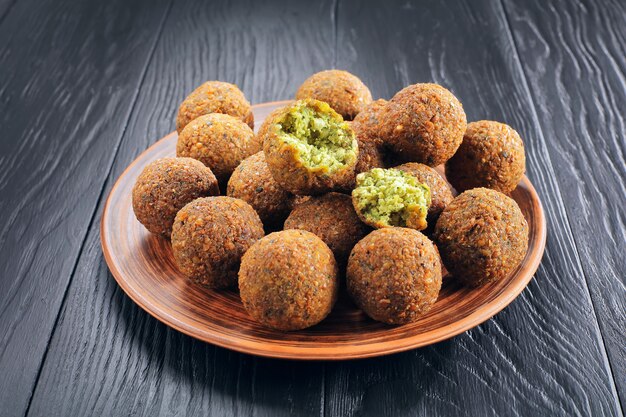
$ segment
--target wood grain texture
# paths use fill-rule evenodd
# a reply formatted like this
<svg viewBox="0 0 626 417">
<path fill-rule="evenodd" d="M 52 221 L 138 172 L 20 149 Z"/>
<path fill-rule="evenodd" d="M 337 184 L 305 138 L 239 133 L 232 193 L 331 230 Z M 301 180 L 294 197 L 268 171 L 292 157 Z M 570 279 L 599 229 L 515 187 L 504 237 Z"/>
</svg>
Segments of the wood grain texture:
<svg viewBox="0 0 626 417">
<path fill-rule="evenodd" d="M 34 395 L 29 415 L 185 415 L 244 416 L 323 415 L 323 367 L 318 364 L 261 359 L 228 351 L 190 338 L 161 324 L 139 308 L 122 292 L 108 271 L 101 252 L 98 224 L 93 224 L 80 259 Z M 114 181 L 131 161 L 157 139 L 172 131 L 178 104 L 195 86 L 208 79 L 220 79 L 237 83 L 253 103 L 271 98 L 290 98 L 299 84 L 313 71 L 331 66 L 333 57 L 332 3 L 256 2 L 224 2 L 220 4 L 198 1 L 176 3 L 166 23 L 120 148 L 105 191 L 107 196 Z M 95 217 L 99 223 L 102 203 Z"/>
<path fill-rule="evenodd" d="M 0 271 L 0 406 L 3 416 L 23 416 L 69 281 L 122 133 L 147 61 L 166 10 L 167 2 L 143 2 L 151 5 L 146 11 L 139 2 L 110 1 L 102 2 L 37 1 L 19 0 L 0 25 L 0 122 L 3 138 L 0 142 L 0 250 L 2 257 Z"/>
<path fill-rule="evenodd" d="M 522 89 L 523 81 L 514 58 L 514 46 L 506 37 L 506 22 L 495 2 L 397 2 L 359 6 L 342 0 L 331 4 L 261 4 L 235 2 L 225 6 L 176 3 L 122 141 L 112 175 L 114 179 L 150 142 L 172 130 L 177 103 L 198 83 L 212 77 L 237 82 L 254 102 L 288 98 L 309 73 L 336 65 L 360 74 L 376 95 L 388 97 L 406 83 L 431 79 L 446 83 L 458 94 L 471 118 L 487 117 L 505 120 L 518 129 L 529 145 L 529 174 L 541 193 L 548 216 L 549 232 L 548 249 L 535 281 L 510 307 L 483 326 L 447 342 L 386 358 L 325 365 L 252 358 L 198 342 L 156 322 L 124 296 L 106 270 L 101 254 L 97 227 L 92 225 L 77 267 L 32 402 L 29 415 L 289 415 L 621 415 L 612 395 L 610 372 L 602 358 L 601 342 L 572 234 L 565 223 L 566 210 L 553 177 L 560 167 L 547 160 L 549 136 L 543 136 L 529 112 L 532 102 Z M 7 51 L 2 42 L 23 45 L 11 39 L 28 16 L 18 1 L 9 14 L 24 17 L 11 23 L 7 18 L 0 25 L 0 107 L 6 102 Z M 48 70 L 31 46 L 32 56 L 7 62 L 31 63 L 30 72 L 44 78 Z M 41 294 L 59 279 L 40 267 L 29 277 L 48 277 L 33 300 L 48 300 Z M 53 249 L 47 259 L 60 263 L 58 235 L 43 241 L 40 251 Z M 86 95 L 79 72 L 71 72 L 77 93 L 64 83 L 63 94 Z M 94 173 L 83 167 L 72 174 L 85 182 L 92 181 Z M 126 71 L 134 73 L 136 64 L 119 45 Z M 104 65 L 99 53 L 86 49 L 85 61 Z M 91 121 L 105 124 L 106 137 L 121 126 L 107 119 Z M 61 226 L 59 235 L 70 241 L 77 239 L 75 231 Z M 35 122 L 28 134 L 17 128 L 12 133 L 20 139 L 40 130 Z M 75 113 L 70 120 L 82 124 L 84 138 L 91 138 Z M 75 194 L 65 194 L 56 201 L 77 200 Z M 6 126 L 6 107 L 2 107 L 2 127 Z M 27 74 L 22 74 L 21 90 L 27 86 Z M 28 257 L 36 247 L 23 246 Z M 46 303 L 38 302 L 42 311 L 49 313 Z M 116 109 L 121 99 L 119 95 L 110 108 Z M 32 87 L 24 95 L 32 100 Z M 16 248 L 7 254 L 16 259 Z"/>
<path fill-rule="evenodd" d="M 505 9 L 520 57 L 520 61 L 536 106 L 539 120 L 552 161 L 559 169 L 555 172 L 565 204 L 569 224 L 572 230 L 608 354 L 622 404 L 626 403 L 626 256 L 626 148 L 626 30 L 624 24 L 626 17 L 626 3 L 618 1 L 532 2 L 524 7 L 506 0 Z"/>
<path fill-rule="evenodd" d="M 387 358 L 342 363 L 327 368 L 326 389 L 327 415 L 378 416 L 391 409 L 395 415 L 499 415 L 516 416 L 539 415 L 620 415 L 621 411 L 614 395 L 612 376 L 608 368 L 589 294 L 551 162 L 547 155 L 546 141 L 534 117 L 532 100 L 523 87 L 523 75 L 519 69 L 503 13 L 489 1 L 414 2 L 395 8 L 372 2 L 342 1 L 339 6 L 338 67 L 360 74 L 375 96 L 387 98 L 407 83 L 435 81 L 449 87 L 463 103 L 469 120 L 492 119 L 507 122 L 519 131 L 526 144 L 528 175 L 537 187 L 548 217 L 548 244 L 542 265 L 532 283 L 513 304 L 488 322 L 448 342 Z"/>
</svg>

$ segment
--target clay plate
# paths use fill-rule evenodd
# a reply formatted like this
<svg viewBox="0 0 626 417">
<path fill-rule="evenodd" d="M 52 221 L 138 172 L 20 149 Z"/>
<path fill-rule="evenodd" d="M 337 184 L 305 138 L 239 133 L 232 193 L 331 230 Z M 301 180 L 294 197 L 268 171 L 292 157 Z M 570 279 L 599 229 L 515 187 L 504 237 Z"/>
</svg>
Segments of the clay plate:
<svg viewBox="0 0 626 417">
<path fill-rule="evenodd" d="M 107 200 L 101 223 L 101 243 L 108 267 L 120 286 L 140 307 L 165 324 L 195 338 L 230 349 L 255 355 L 304 360 L 337 360 L 379 356 L 432 344 L 453 337 L 486 321 L 513 301 L 529 283 L 541 260 L 546 240 L 546 225 L 542 207 L 535 189 L 525 176 L 512 195 L 519 205 L 529 224 L 530 234 L 528 251 L 522 265 L 510 276 L 502 281 L 474 289 L 459 285 L 452 279 L 444 278 L 444 283 L 438 300 L 430 312 L 416 323 L 394 327 L 375 322 L 363 314 L 345 296 L 341 298 L 330 316 L 320 324 L 305 330 L 286 333 L 270 330 L 259 325 L 246 313 L 235 290 L 213 291 L 191 283 L 178 271 L 173 260 L 169 243 L 166 239 L 151 235 L 135 218 L 131 204 L 131 190 L 135 180 L 145 165 L 158 158 L 175 155 L 177 135 L 173 132 L 157 142 L 138 157 L 118 179 Z M 272 110 L 289 102 L 274 102 L 254 106 L 255 123 L 257 128 Z"/>
</svg>

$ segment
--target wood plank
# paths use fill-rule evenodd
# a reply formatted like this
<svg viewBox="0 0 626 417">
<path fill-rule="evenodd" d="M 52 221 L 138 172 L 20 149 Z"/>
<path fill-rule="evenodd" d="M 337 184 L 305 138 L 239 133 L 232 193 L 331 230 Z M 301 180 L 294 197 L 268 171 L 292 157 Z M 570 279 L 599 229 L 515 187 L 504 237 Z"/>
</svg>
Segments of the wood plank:
<svg viewBox="0 0 626 417">
<path fill-rule="evenodd" d="M 14 6 L 17 1 L 18 0 L 0 0 L 0 25 L 6 17 L 12 7 Z"/>
<path fill-rule="evenodd" d="M 488 322 L 467 333 L 435 346 L 385 358 L 343 363 L 327 367 L 326 394 L 327 415 L 453 415 L 457 416 L 494 415 L 520 416 L 539 415 L 621 415 L 581 266 L 546 146 L 546 138 L 538 126 L 532 101 L 524 87 L 523 75 L 519 69 L 505 18 L 500 8 L 488 1 L 425 1 L 407 3 L 400 9 L 372 2 L 342 1 L 339 8 L 338 66 L 360 74 L 376 96 L 388 97 L 408 83 L 432 81 L 448 86 L 461 100 L 470 120 L 493 119 L 507 122 L 519 131 L 527 145 L 528 173 L 542 197 L 549 225 L 547 248 L 542 265 L 531 284 L 515 302 Z"/>
<path fill-rule="evenodd" d="M 626 3 L 617 1 L 543 2 L 539 1 L 527 2 L 522 8 L 518 3 L 506 0 L 505 9 L 533 99 L 536 104 L 540 123 L 553 164 L 560 168 L 555 172 L 565 204 L 569 224 L 572 229 L 608 354 L 622 404 L 626 403 L 626 344 L 624 340 L 626 325 L 626 212 L 626 108 L 626 33 L 624 22 L 626 15 Z"/>
<path fill-rule="evenodd" d="M 279 416 L 300 413 L 308 416 L 322 414 L 324 368 L 319 364 L 260 359 L 232 352 L 196 341 L 162 325 L 141 310 L 121 292 L 104 263 L 99 242 L 100 207 L 80 259 L 34 395 L 29 415 L 152 415 Z M 174 129 L 174 120 L 179 102 L 197 85 L 206 79 L 220 79 L 237 83 L 252 102 L 291 98 L 298 85 L 312 72 L 332 65 L 334 54 L 333 24 L 331 20 L 332 6 L 331 2 L 302 4 L 283 2 L 272 4 L 257 2 L 225 2 L 209 5 L 199 0 L 174 6 L 166 24 L 105 189 L 107 195 L 113 181 L 133 159 L 150 144 Z"/>
<path fill-rule="evenodd" d="M 0 249 L 0 371 L 0 408 L 2 416 L 20 416 L 24 414 L 69 281 L 127 120 L 167 6 L 167 1 L 133 2 L 114 0 L 106 2 L 35 1 L 19 0 L 0 25 L 0 125 L 2 129 L 0 148 Z"/>
</svg>

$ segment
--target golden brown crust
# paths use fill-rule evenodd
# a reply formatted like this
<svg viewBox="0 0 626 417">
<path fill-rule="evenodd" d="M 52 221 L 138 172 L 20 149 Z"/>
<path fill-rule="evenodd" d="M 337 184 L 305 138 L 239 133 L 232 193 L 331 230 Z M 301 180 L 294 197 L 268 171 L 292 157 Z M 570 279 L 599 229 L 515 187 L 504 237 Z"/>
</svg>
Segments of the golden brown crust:
<svg viewBox="0 0 626 417">
<path fill-rule="evenodd" d="M 477 188 L 463 192 L 449 204 L 440 216 L 435 228 L 434 235 L 437 245 L 446 268 L 458 279 L 475 286 L 502 279 L 512 272 L 524 259 L 528 246 L 528 225 L 516 202 L 500 192 L 484 188 Z"/>
<path fill-rule="evenodd" d="M 179 135 L 176 150 L 178 156 L 190 157 L 199 160 L 211 169 L 221 184 L 225 183 L 230 175 L 243 159 L 260 151 L 259 144 L 254 138 L 254 133 L 246 124 L 231 116 L 217 113 L 213 113 L 198 117 L 187 125 Z"/>
<path fill-rule="evenodd" d="M 263 152 L 259 152 L 242 161 L 240 165 L 236 168 L 229 180 L 227 190 L 227 195 L 236 198 L 242 199 L 251 205 L 255 210 L 265 225 L 270 226 L 281 224 L 289 213 L 291 206 L 291 201 L 294 196 L 278 185 L 272 176 L 268 166 Z"/>
<path fill-rule="evenodd" d="M 372 102 L 361 111 L 354 119 L 351 124 L 354 131 L 360 144 L 363 142 L 371 143 L 378 147 L 384 144 L 384 139 L 381 135 L 382 131 L 381 118 L 382 111 L 389 101 L 383 99 L 379 99 Z"/>
<path fill-rule="evenodd" d="M 446 164 L 446 175 L 451 184 L 460 192 L 473 188 L 481 187 L 490 188 L 508 194 L 514 190 L 525 172 L 525 155 L 523 141 L 517 132 L 506 124 L 493 121 L 483 120 L 469 123 L 462 142 L 457 152 Z"/>
<path fill-rule="evenodd" d="M 335 193 L 330 193 L 325 195 L 311 198 L 295 207 L 283 225 L 285 229 L 295 229 L 306 230 L 320 237 L 332 250 L 339 265 L 345 266 L 349 254 L 356 243 L 368 233 L 371 229 L 361 222 L 353 208 L 351 198 L 345 194 Z"/>
<path fill-rule="evenodd" d="M 442 86 L 435 84 L 415 84 L 405 88 L 396 94 L 383 109 L 380 116 L 384 141 L 389 143 L 404 161 L 419 162 L 431 166 L 436 166 L 445 162 L 453 155 L 461 143 L 466 127 L 466 116 L 461 104 L 453 94 Z"/>
<path fill-rule="evenodd" d="M 299 195 L 310 195 L 323 194 L 329 191 L 347 189 L 353 180 L 356 160 L 329 175 L 323 168 L 310 169 L 303 165 L 298 158 L 298 151 L 292 146 L 285 143 L 279 138 L 280 126 L 276 122 L 289 113 L 297 103 L 283 107 L 273 114 L 271 121 L 263 130 L 261 138 L 267 163 L 274 178 L 278 184 L 291 193 Z M 308 105 L 319 111 L 327 111 L 328 106 L 316 100 L 304 100 Z M 331 117 L 338 121 L 342 121 L 341 116 L 332 110 Z"/>
<path fill-rule="evenodd" d="M 296 93 L 296 99 L 316 99 L 327 103 L 346 120 L 351 120 L 373 100 L 369 90 L 358 77 L 346 71 L 338 70 L 326 70 L 314 74 L 304 81 Z"/>
<path fill-rule="evenodd" d="M 194 281 L 212 288 L 222 288 L 236 285 L 239 266 L 241 258 L 248 248 L 264 235 L 263 226 L 256 212 L 245 201 L 228 197 L 210 197 L 194 200 L 178 212 L 173 227 L 171 239 L 174 258 L 179 269 Z"/>
<path fill-rule="evenodd" d="M 172 229 L 172 225 L 177 212 L 188 203 L 196 198 L 214 195 L 219 195 L 218 183 L 211 170 L 198 161 L 190 158 L 163 158 L 154 161 L 145 167 L 137 179 L 132 191 L 132 203 L 134 212 L 138 220 L 152 233 L 159 234 L 169 239 Z"/>
<path fill-rule="evenodd" d="M 410 174 L 417 178 L 419 182 L 429 186 L 431 195 L 431 204 L 428 210 L 427 222 L 429 229 L 435 224 L 438 217 L 445 208 L 453 199 L 452 189 L 442 176 L 437 173 L 434 169 L 426 165 L 418 163 L 407 163 L 394 168 Z"/>
<path fill-rule="evenodd" d="M 219 81 L 208 81 L 196 88 L 181 104 L 178 111 L 176 123 L 176 128 L 179 133 L 183 130 L 185 126 L 198 117 L 206 114 L 215 113 L 227 114 L 239 119 L 245 123 L 252 129 L 254 128 L 254 116 L 250 104 L 236 85 Z"/>
<path fill-rule="evenodd" d="M 437 299 L 442 283 L 440 259 L 434 246 L 421 232 L 410 229 L 394 227 L 376 230 L 368 235 L 355 246 L 350 256 L 347 271 L 347 288 L 355 303 L 369 316 L 375 320 L 391 324 L 403 324 L 416 321 L 431 308 Z"/>
<path fill-rule="evenodd" d="M 337 266 L 331 251 L 323 241 L 312 233 L 301 230 L 287 230 L 281 232 L 271 233 L 251 247 L 243 257 L 239 274 L 239 286 L 241 298 L 245 308 L 252 317 L 268 327 L 286 331 L 303 329 L 317 324 L 329 314 L 337 298 L 338 290 Z"/>
</svg>

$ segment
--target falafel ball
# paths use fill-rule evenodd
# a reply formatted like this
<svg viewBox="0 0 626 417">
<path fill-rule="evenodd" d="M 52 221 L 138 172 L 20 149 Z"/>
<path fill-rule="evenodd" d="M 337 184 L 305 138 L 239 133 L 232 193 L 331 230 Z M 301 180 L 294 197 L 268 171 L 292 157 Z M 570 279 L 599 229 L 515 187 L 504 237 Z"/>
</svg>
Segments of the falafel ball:
<svg viewBox="0 0 626 417">
<path fill-rule="evenodd" d="M 420 183 L 416 177 L 396 169 L 387 169 L 375 168 L 367 172 L 357 175 L 357 186 L 352 192 L 353 205 L 360 219 L 367 224 L 377 228 L 397 226 L 421 230 L 426 228 L 427 224 L 426 218 L 431 202 L 431 193 L 428 185 Z"/>
<path fill-rule="evenodd" d="M 314 99 L 328 103 L 337 113 L 341 114 L 345 120 L 351 120 L 368 105 L 372 102 L 372 96 L 370 91 L 364 83 L 356 76 L 346 71 L 340 70 L 326 70 L 314 74 L 304 81 L 296 93 L 296 100 L 309 99 Z"/>
<path fill-rule="evenodd" d="M 240 120 L 228 115 L 216 113 L 199 116 L 188 124 L 179 135 L 176 150 L 178 156 L 190 157 L 198 160 L 210 167 L 220 183 L 225 185 L 230 175 L 243 159 L 260 151 L 260 145 L 255 139 L 252 129 Z"/>
<path fill-rule="evenodd" d="M 445 164 L 446 175 L 451 184 L 460 192 L 473 188 L 481 187 L 490 188 L 508 194 L 514 190 L 524 175 L 525 169 L 525 157 L 523 141 L 517 132 L 506 124 L 493 121 L 483 120 L 469 123 L 461 144 L 454 156 Z"/>
<path fill-rule="evenodd" d="M 438 297 L 442 282 L 440 258 L 432 242 L 421 233 L 411 229 L 393 227 L 374 231 L 358 242 L 350 254 L 347 271 L 347 289 L 355 303 L 371 318 L 389 324 L 404 324 L 416 321 L 432 307 Z"/>
<path fill-rule="evenodd" d="M 426 83 L 411 85 L 398 92 L 388 103 L 381 112 L 380 118 L 383 129 L 382 137 L 405 162 L 418 162 L 431 166 L 436 166 L 445 162 L 454 154 L 461 143 L 467 125 L 465 112 L 460 102 L 450 91 L 439 85 Z"/>
<path fill-rule="evenodd" d="M 363 141 L 370 142 L 376 145 L 377 147 L 383 145 L 384 141 L 382 136 L 381 113 L 389 101 L 383 99 L 379 99 L 372 102 L 361 111 L 354 119 L 351 124 L 352 127 L 359 141 L 359 145 Z"/>
<path fill-rule="evenodd" d="M 528 246 L 529 228 L 521 210 L 513 199 L 497 191 L 484 188 L 476 188 L 462 193 L 451 202 L 441 214 L 435 226 L 434 236 L 444 264 L 453 276 L 472 286 L 476 286 L 502 279 L 515 270 L 525 257 Z"/>
<path fill-rule="evenodd" d="M 239 88 L 235 85 L 230 83 L 218 81 L 208 81 L 196 88 L 181 104 L 179 108 L 176 123 L 178 133 L 181 133 L 185 126 L 198 117 L 206 114 L 215 113 L 227 114 L 239 119 L 245 123 L 251 128 L 254 128 L 254 118 L 251 106 Z"/>
<path fill-rule="evenodd" d="M 361 112 L 354 119 L 351 124 L 356 136 L 359 147 L 359 153 L 357 163 L 355 170 L 357 174 L 377 167 L 382 168 L 386 166 L 385 159 L 386 159 L 385 144 L 381 134 L 380 115 L 387 102 L 382 98 L 371 103 Z"/>
<path fill-rule="evenodd" d="M 419 182 L 425 184 L 429 187 L 431 195 L 431 203 L 428 210 L 427 221 L 428 225 L 434 227 L 436 221 L 441 213 L 445 208 L 454 198 L 450 186 L 440 174 L 434 169 L 426 165 L 418 163 L 407 163 L 394 168 L 410 174 L 417 178 Z"/>
<path fill-rule="evenodd" d="M 270 125 L 265 129 L 262 138 L 266 161 L 274 178 L 284 189 L 298 195 L 319 194 L 348 187 L 353 177 L 358 153 L 358 145 L 354 133 L 346 121 L 326 103 L 310 99 L 295 102 L 283 108 L 273 117 Z"/>
<path fill-rule="evenodd" d="M 338 289 L 337 266 L 331 250 L 320 238 L 309 232 L 302 230 L 287 230 L 269 234 L 251 247 L 243 257 L 239 274 L 239 284 L 240 294 L 244 307 L 251 316 L 267 327 L 284 331 L 304 329 L 320 322 L 329 314 L 337 299 Z"/>
<path fill-rule="evenodd" d="M 339 266 L 345 266 L 350 252 L 356 243 L 369 232 L 370 228 L 361 221 L 354 210 L 351 198 L 347 195 L 333 192 L 320 196 L 313 197 L 295 207 L 284 224 L 284 229 L 295 229 L 306 230 L 313 233 L 322 239 L 331 249 Z"/>
<path fill-rule="evenodd" d="M 147 165 L 136 180 L 132 192 L 132 205 L 136 218 L 152 233 L 162 235 L 169 239 L 176 214 L 185 205 L 196 198 L 209 196 L 220 195 L 217 180 L 210 169 L 197 160 L 190 158 L 168 158 L 157 159 Z"/>
<path fill-rule="evenodd" d="M 256 241 L 264 236 L 263 226 L 257 214 L 252 207 L 242 200 L 229 197 L 208 197 L 194 200 L 181 209 L 176 216 L 171 237 L 173 255 L 178 268 L 195 282 L 213 288 L 223 288 L 236 285 L 241 257 Z"/>
<path fill-rule="evenodd" d="M 291 206 L 291 200 L 294 196 L 278 185 L 272 176 L 265 160 L 265 156 L 263 152 L 258 152 L 242 161 L 233 173 L 228 182 L 227 191 L 227 195 L 236 198 L 242 199 L 252 206 L 266 226 L 274 226 L 282 223 L 289 213 Z"/>
</svg>

